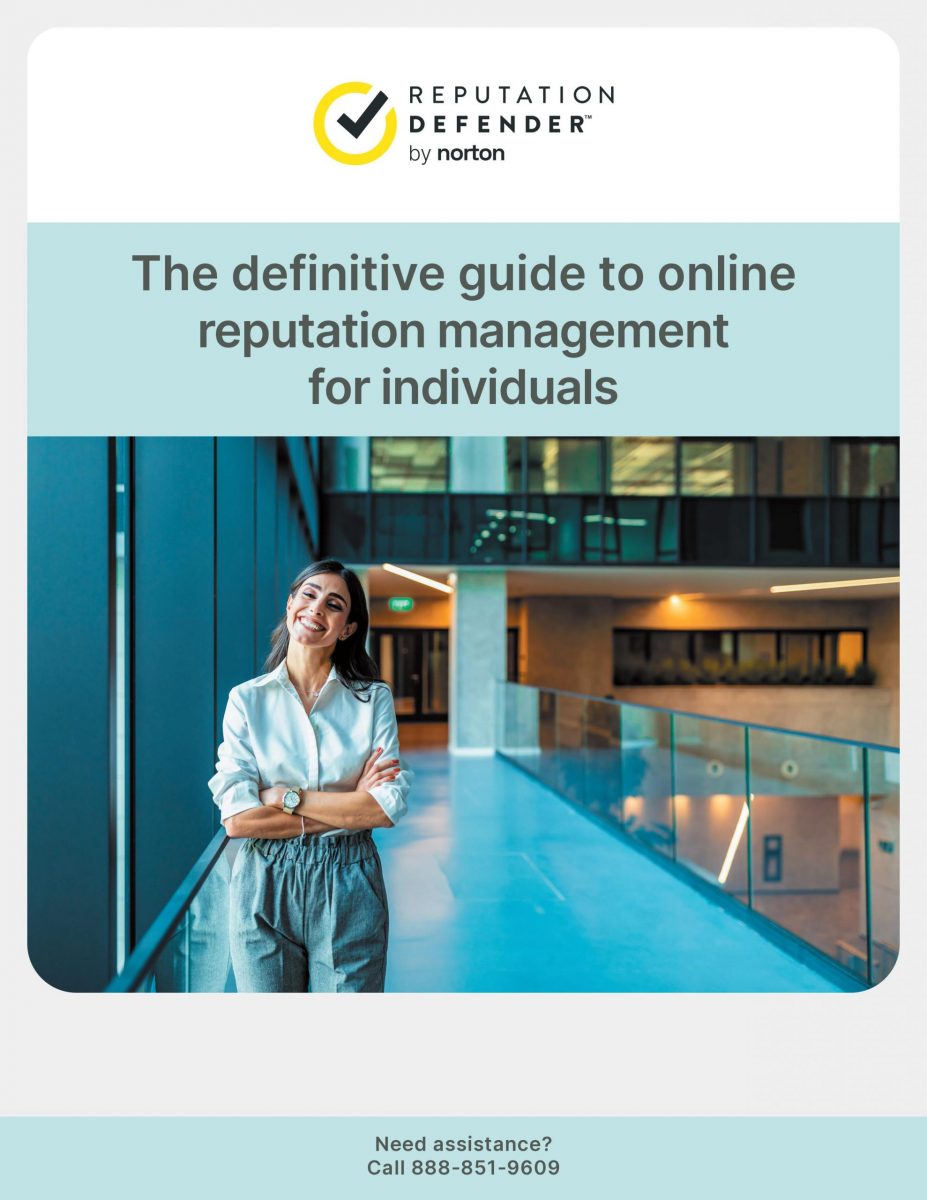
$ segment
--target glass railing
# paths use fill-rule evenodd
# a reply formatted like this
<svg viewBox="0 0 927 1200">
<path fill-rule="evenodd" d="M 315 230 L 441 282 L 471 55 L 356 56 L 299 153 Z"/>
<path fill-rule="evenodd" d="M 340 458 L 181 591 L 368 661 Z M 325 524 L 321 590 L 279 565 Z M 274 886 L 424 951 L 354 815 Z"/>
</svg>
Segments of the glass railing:
<svg viewBox="0 0 927 1200">
<path fill-rule="evenodd" d="M 230 865 L 240 843 L 231 843 L 221 829 L 214 837 L 154 922 L 135 947 L 119 973 L 106 988 L 107 992 L 218 992 L 235 991 L 229 951 L 228 920 Z"/>
<path fill-rule="evenodd" d="M 348 561 L 410 560 L 421 564 L 498 565 L 667 564 L 884 567 L 898 566 L 898 498 L 636 496 L 515 494 L 337 492 L 324 496 L 322 539 L 331 552 Z"/>
<path fill-rule="evenodd" d="M 897 959 L 899 938 L 899 753 L 896 749 L 516 684 L 500 682 L 497 708 L 499 753 L 578 806 L 660 858 L 672 861 L 699 881 L 798 940 L 863 983 L 874 985 L 886 977 Z"/>
</svg>

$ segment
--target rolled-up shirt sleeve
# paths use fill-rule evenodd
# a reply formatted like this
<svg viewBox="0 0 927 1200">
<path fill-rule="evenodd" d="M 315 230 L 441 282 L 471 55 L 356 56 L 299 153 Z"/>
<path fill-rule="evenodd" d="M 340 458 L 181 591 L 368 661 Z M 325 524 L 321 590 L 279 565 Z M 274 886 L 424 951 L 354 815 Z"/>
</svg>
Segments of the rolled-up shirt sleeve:
<svg viewBox="0 0 927 1200">
<path fill-rule="evenodd" d="M 209 780 L 209 786 L 223 822 L 241 812 L 261 806 L 259 795 L 259 777 L 245 710 L 236 689 L 231 689 L 223 722 L 223 740 L 219 748 L 215 775 Z"/>
<path fill-rule="evenodd" d="M 380 762 L 395 758 L 400 760 L 400 771 L 396 779 L 378 785 L 368 790 L 394 824 L 407 812 L 407 798 L 414 775 L 401 760 L 397 723 L 392 696 L 388 687 L 381 684 L 375 687 L 371 702 L 374 706 L 373 719 L 373 748 L 382 747 L 384 752 L 380 755 Z"/>
</svg>

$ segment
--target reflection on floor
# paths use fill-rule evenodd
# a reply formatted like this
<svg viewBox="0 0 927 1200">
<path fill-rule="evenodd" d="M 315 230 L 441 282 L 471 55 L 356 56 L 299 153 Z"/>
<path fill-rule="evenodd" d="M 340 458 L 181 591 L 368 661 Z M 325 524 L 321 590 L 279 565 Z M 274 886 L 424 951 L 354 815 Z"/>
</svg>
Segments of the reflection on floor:
<svg viewBox="0 0 927 1200">
<path fill-rule="evenodd" d="M 394 992 L 495 991 L 833 991 L 835 986 L 588 819 L 513 766 L 496 757 L 452 757 L 440 750 L 422 749 L 407 756 L 416 774 L 407 817 L 393 830 L 377 832 L 390 897 L 391 939 L 387 989 Z"/>
</svg>

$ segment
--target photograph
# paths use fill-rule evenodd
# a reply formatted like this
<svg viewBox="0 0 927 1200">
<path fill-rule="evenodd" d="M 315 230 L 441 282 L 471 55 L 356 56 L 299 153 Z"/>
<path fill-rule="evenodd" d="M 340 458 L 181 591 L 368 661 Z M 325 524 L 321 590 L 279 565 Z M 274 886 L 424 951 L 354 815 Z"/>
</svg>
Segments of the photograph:
<svg viewBox="0 0 927 1200">
<path fill-rule="evenodd" d="M 357 437 L 30 437 L 28 452 L 28 950 L 35 972 L 52 987 L 71 992 L 859 992 L 887 978 L 899 954 L 899 439 L 890 437 Z"/>
</svg>

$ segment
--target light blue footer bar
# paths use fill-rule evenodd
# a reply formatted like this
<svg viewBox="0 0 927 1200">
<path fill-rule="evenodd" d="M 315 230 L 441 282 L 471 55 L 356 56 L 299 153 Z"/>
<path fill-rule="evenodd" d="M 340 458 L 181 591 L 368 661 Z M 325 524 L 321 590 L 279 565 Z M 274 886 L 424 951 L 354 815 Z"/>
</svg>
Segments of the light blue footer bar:
<svg viewBox="0 0 927 1200">
<path fill-rule="evenodd" d="M 7 1195 L 21 1197 L 165 1198 L 293 1196 L 372 1197 L 380 1195 L 448 1197 L 485 1195 L 655 1198 L 745 1196 L 755 1200 L 818 1200 L 825 1196 L 851 1200 L 885 1193 L 895 1200 L 924 1195 L 920 1148 L 927 1133 L 927 1120 L 919 1118 L 866 1119 L 498 1118 L 339 1118 L 8 1118 L 0 1123 L 0 1149 Z M 436 1140 L 520 1139 L 541 1144 L 536 1150 L 435 1150 Z M 378 1149 L 376 1138 L 425 1140 L 425 1149 Z"/>
</svg>

